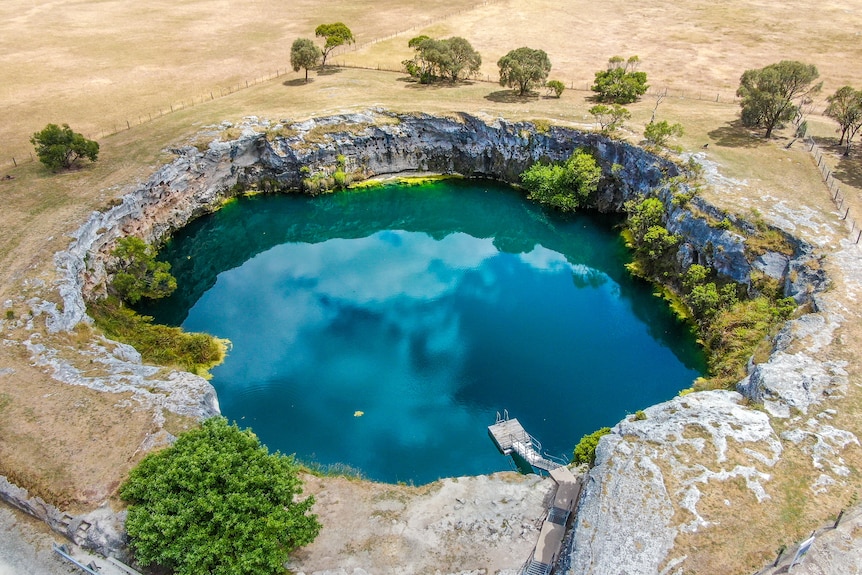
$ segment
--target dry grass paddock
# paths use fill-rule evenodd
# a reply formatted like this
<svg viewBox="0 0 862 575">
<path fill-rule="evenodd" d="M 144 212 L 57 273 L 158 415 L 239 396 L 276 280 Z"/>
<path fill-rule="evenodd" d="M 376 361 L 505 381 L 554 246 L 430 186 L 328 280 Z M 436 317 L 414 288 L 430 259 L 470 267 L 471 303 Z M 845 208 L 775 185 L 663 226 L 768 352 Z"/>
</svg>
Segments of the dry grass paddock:
<svg viewBox="0 0 862 575">
<path fill-rule="evenodd" d="M 140 3 L 86 0 L 5 0 L 0 7 L 0 163 L 0 194 L 0 302 L 11 301 L 14 317 L 25 317 L 27 297 L 51 297 L 52 254 L 68 244 L 68 236 L 92 210 L 106 205 L 171 157 L 166 148 L 191 141 L 203 127 L 249 115 L 298 119 L 382 106 L 398 111 L 469 112 L 485 118 L 536 119 L 590 128 L 588 91 L 568 89 L 560 99 L 539 96 L 519 99 L 493 82 L 475 81 L 458 86 L 417 86 L 401 73 L 347 68 L 312 75 L 307 85 L 296 72 L 285 73 L 293 38 L 312 35 L 317 23 L 342 20 L 356 32 L 358 46 L 335 55 L 333 60 L 370 68 L 393 67 L 409 55 L 407 39 L 420 33 L 466 36 L 483 55 L 485 77 L 495 78 L 495 61 L 509 49 L 524 45 L 546 49 L 554 65 L 552 76 L 582 89 L 611 54 L 638 54 L 653 86 L 672 88 L 657 117 L 684 124 L 687 134 L 677 142 L 685 151 L 700 152 L 732 181 L 707 191 L 712 200 L 735 211 L 767 213 L 777 202 L 812 210 L 838 230 L 843 225 L 811 158 L 800 142 L 786 150 L 786 134 L 769 143 L 737 125 L 738 108 L 730 100 L 742 70 L 787 58 L 818 64 L 828 93 L 846 82 L 862 89 L 862 6 L 850 1 L 769 3 L 750 0 L 662 2 L 658 0 L 554 3 L 546 0 L 317 2 L 175 0 Z M 0 471 L 56 503 L 92 506 L 111 494 L 140 454 L 139 445 L 154 426 L 152 413 L 116 407 L 124 398 L 61 385 L 31 363 L 19 344 L 0 345 L 0 367 L 15 369 L 14 376 L 0 375 Z M 816 500 L 802 501 L 793 478 L 803 476 L 804 461 L 795 453 L 776 472 L 775 514 L 754 514 L 744 520 L 746 530 L 761 530 L 756 541 L 749 540 L 747 553 L 730 553 L 720 543 L 740 528 L 740 517 L 716 515 L 722 520 L 704 539 L 686 538 L 692 549 L 686 566 L 698 572 L 736 572 L 750 568 L 776 547 L 804 534 L 848 501 L 861 478 Z M 101 160 L 68 173 L 52 174 L 33 161 L 13 168 L 9 160 L 29 154 L 28 136 L 49 122 L 67 122 L 83 133 L 113 132 L 128 121 L 131 127 L 101 138 Z M 814 114 L 809 121 L 845 190 L 852 214 L 862 219 L 862 161 L 838 156 L 833 123 Z M 849 359 L 851 381 L 860 382 L 861 326 L 848 322 L 840 335 L 844 344 L 828 352 L 837 359 Z M 634 116 L 620 135 L 636 143 L 656 101 L 649 95 L 630 107 Z M 92 334 L 83 329 L 51 341 L 73 361 Z M 841 425 L 859 433 L 860 398 L 852 392 L 842 405 Z M 21 342 L 29 331 L 4 330 L 3 340 Z M 172 417 L 169 428 L 175 432 L 190 423 Z M 851 452 L 848 464 L 860 469 L 862 457 Z M 253 80 L 272 75 L 280 68 L 279 77 L 254 84 Z M 823 248 L 836 248 L 835 236 Z"/>
</svg>

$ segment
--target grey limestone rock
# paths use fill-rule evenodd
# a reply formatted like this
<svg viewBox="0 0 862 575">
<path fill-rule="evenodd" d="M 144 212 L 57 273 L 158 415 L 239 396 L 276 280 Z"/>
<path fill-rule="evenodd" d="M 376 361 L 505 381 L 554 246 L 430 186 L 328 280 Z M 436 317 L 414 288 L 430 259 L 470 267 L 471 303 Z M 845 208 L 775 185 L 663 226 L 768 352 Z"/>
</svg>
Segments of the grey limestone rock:
<svg viewBox="0 0 862 575">
<path fill-rule="evenodd" d="M 694 393 L 648 408 L 644 420 L 623 420 L 600 440 L 596 454 L 596 466 L 588 473 L 569 551 L 570 566 L 567 574 L 653 574 L 663 572 L 661 567 L 678 564 L 683 558 L 674 549 L 675 538 L 681 532 L 695 532 L 711 524 L 697 509 L 702 492 L 711 483 L 741 477 L 755 497 L 761 501 L 769 498 L 763 485 L 770 479 L 769 470 L 778 461 L 782 447 L 765 414 L 740 405 L 741 396 L 734 392 L 715 391 Z M 674 522 L 674 516 L 684 509 L 688 522 Z M 668 484 L 677 486 L 674 491 L 668 491 Z"/>
</svg>

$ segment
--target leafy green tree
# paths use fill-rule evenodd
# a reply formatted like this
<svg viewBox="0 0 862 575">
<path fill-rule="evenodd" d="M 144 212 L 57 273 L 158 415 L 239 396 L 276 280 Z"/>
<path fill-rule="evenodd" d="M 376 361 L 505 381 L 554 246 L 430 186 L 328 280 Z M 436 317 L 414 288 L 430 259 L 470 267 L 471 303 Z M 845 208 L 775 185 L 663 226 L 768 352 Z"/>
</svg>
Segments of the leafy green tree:
<svg viewBox="0 0 862 575">
<path fill-rule="evenodd" d="M 679 236 L 672 234 L 663 226 L 656 225 L 648 228 L 647 232 L 643 236 L 641 245 L 638 251 L 651 260 L 657 260 L 661 258 L 672 248 L 678 244 L 680 240 Z"/>
<path fill-rule="evenodd" d="M 343 45 L 349 45 L 354 43 L 355 39 L 350 29 L 344 24 L 340 22 L 330 24 L 321 24 L 315 30 L 315 37 L 324 37 L 325 43 L 322 52 L 322 60 L 321 67 L 325 67 L 327 56 L 336 48 Z M 293 69 L 298 72 L 298 67 Z"/>
<path fill-rule="evenodd" d="M 320 530 L 316 515 L 308 514 L 314 502 L 313 497 L 299 499 L 302 487 L 294 460 L 278 453 L 270 454 L 253 433 L 228 424 L 223 417 L 206 420 L 200 428 L 182 434 L 172 447 L 148 455 L 132 470 L 128 479 L 120 490 L 121 497 L 130 504 L 126 526 L 136 559 L 143 565 L 155 564 L 172 570 L 176 575 L 264 575 L 284 573 L 284 564 L 294 549 L 312 542 Z"/>
<path fill-rule="evenodd" d="M 510 52 L 498 60 L 498 65 L 500 72 L 500 85 L 517 89 L 520 97 L 535 87 L 544 85 L 551 68 L 551 63 L 546 52 L 542 50 L 525 47 L 521 47 Z"/>
<path fill-rule="evenodd" d="M 608 134 L 614 131 L 627 120 L 631 118 L 631 114 L 628 109 L 618 104 L 614 104 L 610 106 L 599 104 L 589 108 L 589 113 L 593 115 L 602 133 Z"/>
<path fill-rule="evenodd" d="M 291 48 L 290 62 L 294 71 L 297 72 L 301 69 L 305 68 L 305 81 L 308 82 L 308 70 L 317 66 L 321 59 L 322 55 L 322 51 L 316 46 L 312 40 L 304 38 L 299 38 L 294 41 Z"/>
<path fill-rule="evenodd" d="M 741 100 L 741 119 L 744 126 L 765 128 L 765 138 L 770 138 L 775 127 L 794 118 L 799 110 L 802 102 L 820 90 L 822 83 L 812 85 L 819 76 L 816 66 L 794 61 L 782 61 L 762 68 L 746 70 L 741 77 L 737 95 Z"/>
<path fill-rule="evenodd" d="M 422 83 L 430 83 L 439 79 L 447 79 L 454 83 L 467 78 L 476 74 L 481 66 L 481 56 L 465 38 L 455 37 L 439 40 L 424 35 L 411 39 L 407 45 L 415 50 L 414 58 L 402 62 L 409 74 L 417 79 Z"/>
<path fill-rule="evenodd" d="M 595 72 L 595 81 L 591 90 L 597 93 L 596 99 L 598 102 L 624 104 L 634 102 L 648 90 L 646 73 L 637 71 L 639 60 L 638 56 L 632 56 L 626 60 L 619 56 L 610 57 L 606 70 Z"/>
<path fill-rule="evenodd" d="M 829 104 L 825 111 L 825 115 L 837 121 L 841 135 L 838 144 L 843 145 L 846 137 L 845 157 L 850 154 L 851 142 L 853 138 L 862 126 L 862 91 L 856 90 L 850 86 L 843 86 L 832 95 L 827 98 Z"/>
<path fill-rule="evenodd" d="M 671 136 L 680 137 L 685 133 L 682 125 L 678 123 L 670 124 L 664 120 L 659 122 L 652 121 L 645 127 L 644 134 L 648 144 L 652 146 L 666 146 Z"/>
<path fill-rule="evenodd" d="M 626 203 L 625 208 L 628 213 L 628 218 L 627 222 L 636 243 L 640 243 L 650 228 L 654 226 L 660 226 L 664 217 L 665 211 L 664 204 L 657 198 L 645 198 L 639 201 L 633 200 Z"/>
<path fill-rule="evenodd" d="M 131 236 L 118 239 L 117 246 L 111 254 L 117 258 L 117 270 L 114 275 L 112 286 L 120 298 L 131 303 L 136 303 L 142 298 L 156 299 L 168 296 L 177 288 L 176 279 L 170 274 L 170 263 L 155 261 L 156 254 L 154 249 L 139 238 Z"/>
<path fill-rule="evenodd" d="M 610 427 L 603 427 L 591 433 L 583 436 L 575 448 L 573 454 L 574 463 L 580 464 L 587 463 L 591 467 L 595 465 L 596 449 L 599 441 L 601 437 L 610 433 Z"/>
<path fill-rule="evenodd" d="M 47 167 L 53 171 L 70 168 L 80 158 L 86 158 L 92 161 L 97 161 L 99 150 L 99 143 L 85 138 L 82 134 L 74 132 L 66 123 L 61 127 L 55 124 L 48 124 L 44 129 L 33 134 L 30 141 L 34 146 L 39 160 Z"/>
<path fill-rule="evenodd" d="M 546 82 L 545 86 L 553 93 L 556 98 L 560 98 L 565 89 L 564 83 L 558 80 L 550 80 Z"/>
<path fill-rule="evenodd" d="M 581 206 L 585 199 L 598 188 L 598 183 L 601 177 L 601 170 L 593 156 L 582 150 L 577 150 L 565 163 L 550 165 L 536 163 L 521 174 L 521 180 L 528 193 L 528 197 L 543 204 L 569 212 L 574 211 Z"/>
</svg>

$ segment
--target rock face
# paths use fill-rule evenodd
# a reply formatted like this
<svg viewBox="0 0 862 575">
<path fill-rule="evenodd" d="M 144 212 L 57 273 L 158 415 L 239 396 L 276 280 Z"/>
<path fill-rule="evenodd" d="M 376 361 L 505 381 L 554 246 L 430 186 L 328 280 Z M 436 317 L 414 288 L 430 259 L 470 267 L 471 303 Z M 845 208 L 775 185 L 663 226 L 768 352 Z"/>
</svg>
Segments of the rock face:
<svg viewBox="0 0 862 575">
<path fill-rule="evenodd" d="M 569 573 L 652 574 L 663 572 L 684 558 L 673 554 L 674 541 L 679 533 L 692 533 L 711 526 L 696 508 L 703 492 L 713 482 L 741 479 L 759 502 L 769 498 L 763 484 L 770 479 L 769 469 L 778 462 L 782 446 L 766 414 L 740 405 L 741 395 L 731 391 L 712 391 L 691 394 L 645 409 L 645 420 L 623 420 L 600 442 L 596 454 L 596 464 L 585 485 L 572 544 Z M 734 447 L 734 456 L 730 464 L 729 443 Z M 675 514 L 684 515 L 685 521 L 673 520 Z"/>
<path fill-rule="evenodd" d="M 356 178 L 415 172 L 453 173 L 516 182 L 523 169 L 539 160 L 563 160 L 580 146 L 593 150 L 605 174 L 593 202 L 600 211 L 620 211 L 627 200 L 652 192 L 665 202 L 667 229 L 684 237 L 678 257 L 681 269 L 698 262 L 749 286 L 753 270 L 773 278 L 800 302 L 811 300 L 826 280 L 822 272 L 811 264 L 813 249 L 802 242 L 788 237 L 794 255 L 765 252 L 750 262 L 743 235 L 712 223 L 730 217 L 735 229 L 746 229 L 746 222 L 737 221 L 697 197 L 681 207 L 674 204 L 666 178 L 679 175 L 678 166 L 627 143 L 556 126 L 540 133 L 532 124 L 499 121 L 489 124 L 467 115 L 449 118 L 376 112 L 311 120 L 288 126 L 250 120 L 237 141 L 212 143 L 205 153 L 191 147 L 174 150 L 178 157 L 108 210 L 94 213 L 78 231 L 68 250 L 56 255 L 63 308 L 47 302 L 32 302 L 34 313 L 46 314 L 50 331 L 69 330 L 86 318 L 84 298 L 102 295 L 109 279 L 110 252 L 119 236 L 136 235 L 153 244 L 252 185 L 291 190 L 332 177 L 339 170 Z M 739 392 L 709 392 L 689 395 L 646 409 L 647 420 L 621 422 L 600 442 L 596 467 L 590 472 L 571 544 L 562 561 L 570 573 L 669 573 L 683 558 L 673 553 L 676 536 L 710 526 L 696 508 L 703 488 L 716 480 L 741 479 L 758 500 L 770 497 L 763 485 L 781 453 L 781 444 L 764 413 L 743 407 Z M 165 409 L 205 417 L 218 412 L 215 394 L 206 381 L 179 372 L 158 378 L 133 350 L 107 341 L 90 352 L 113 371 L 110 377 L 86 378 L 38 342 L 29 343 L 35 362 L 52 366 L 57 379 L 98 388 L 131 390 L 148 401 L 146 387 L 156 386 Z M 787 414 L 790 408 L 802 409 L 845 384 L 841 364 L 826 365 L 789 349 L 800 333 L 821 333 L 820 319 L 800 319 L 788 326 L 779 338 L 779 349 L 768 364 L 756 366 L 739 391 L 768 407 L 770 413 Z M 825 446 L 811 456 L 830 462 L 829 453 L 856 440 L 816 422 L 787 441 L 816 437 Z M 729 441 L 743 449 L 728 466 L 726 450 Z M 109 549 L 114 545 L 108 535 L 89 542 L 98 549 Z M 261 132 L 274 127 L 273 133 L 294 133 L 271 141 Z M 674 516 L 684 512 L 683 522 Z M 794 378 L 778 377 L 789 372 Z"/>
</svg>

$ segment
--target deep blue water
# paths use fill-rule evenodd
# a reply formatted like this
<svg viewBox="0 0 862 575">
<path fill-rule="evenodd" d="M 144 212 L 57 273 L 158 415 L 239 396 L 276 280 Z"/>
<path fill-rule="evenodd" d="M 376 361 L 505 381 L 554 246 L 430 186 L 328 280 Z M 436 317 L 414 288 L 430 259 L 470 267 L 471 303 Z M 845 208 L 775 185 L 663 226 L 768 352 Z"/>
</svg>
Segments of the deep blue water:
<svg viewBox="0 0 862 575">
<path fill-rule="evenodd" d="M 183 229 L 162 251 L 161 257 L 171 262 L 180 287 L 173 297 L 143 310 L 163 322 L 231 339 L 233 346 L 225 362 L 212 371 L 223 415 L 253 429 L 269 448 L 323 464 L 344 463 L 379 481 L 425 483 L 441 477 L 486 473 L 510 468 L 509 461 L 498 453 L 486 432 L 497 412 L 507 408 L 553 454 L 567 458 L 582 435 L 676 394 L 704 371 L 704 359 L 687 327 L 677 322 L 648 284 L 631 278 L 624 268 L 628 255 L 609 218 L 586 214 L 564 217 L 531 204 L 509 187 L 482 181 L 449 181 L 417 186 L 389 186 L 311 198 L 303 196 L 256 196 L 239 200 Z"/>
</svg>

